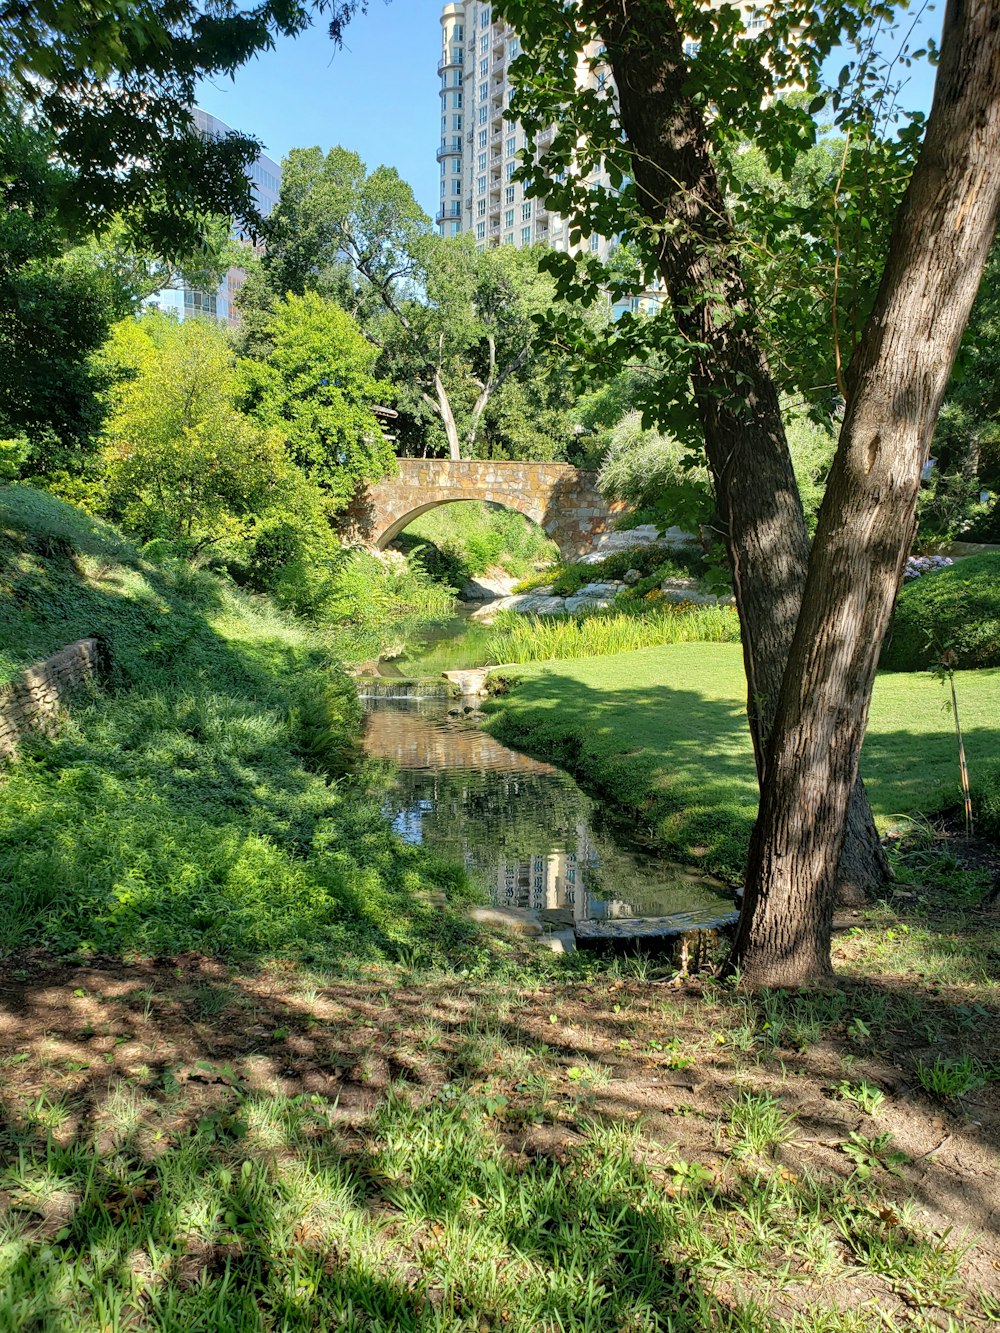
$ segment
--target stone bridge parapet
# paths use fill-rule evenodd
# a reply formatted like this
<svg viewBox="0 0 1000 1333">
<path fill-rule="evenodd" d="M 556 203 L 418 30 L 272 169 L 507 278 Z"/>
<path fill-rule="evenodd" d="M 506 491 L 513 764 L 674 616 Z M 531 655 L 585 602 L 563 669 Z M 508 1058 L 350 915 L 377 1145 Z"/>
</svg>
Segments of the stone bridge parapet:
<svg viewBox="0 0 1000 1333">
<path fill-rule="evenodd" d="M 557 544 L 564 559 L 574 560 L 591 550 L 596 539 L 613 528 L 616 516 L 624 510 L 622 503 L 606 501 L 597 489 L 596 474 L 560 463 L 401 458 L 397 475 L 370 486 L 345 515 L 341 525 L 344 538 L 384 548 L 419 515 L 443 504 L 464 501 L 481 501 L 516 510 L 540 525 Z"/>
</svg>

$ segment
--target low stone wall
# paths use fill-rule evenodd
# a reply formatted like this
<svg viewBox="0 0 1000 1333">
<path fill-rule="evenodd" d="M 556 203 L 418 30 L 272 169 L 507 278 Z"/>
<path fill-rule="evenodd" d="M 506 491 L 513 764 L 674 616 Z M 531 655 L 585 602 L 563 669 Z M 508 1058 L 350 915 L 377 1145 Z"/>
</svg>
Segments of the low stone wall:
<svg viewBox="0 0 1000 1333">
<path fill-rule="evenodd" d="M 101 668 L 102 655 L 99 640 L 88 637 L 69 645 L 49 658 L 26 669 L 13 683 L 0 693 L 0 761 L 16 758 L 19 741 L 29 731 L 50 729 L 62 705 L 75 689 L 97 678 Z"/>
</svg>

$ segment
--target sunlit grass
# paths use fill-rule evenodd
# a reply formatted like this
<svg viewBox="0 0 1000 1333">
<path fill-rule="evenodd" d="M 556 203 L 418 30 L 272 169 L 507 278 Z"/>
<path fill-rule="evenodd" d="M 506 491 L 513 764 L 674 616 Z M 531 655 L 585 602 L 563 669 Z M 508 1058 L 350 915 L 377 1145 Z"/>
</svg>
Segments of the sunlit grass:
<svg viewBox="0 0 1000 1333">
<path fill-rule="evenodd" d="M 755 769 L 745 712 L 745 679 L 741 648 L 735 643 L 675 643 L 624 653 L 518 667 L 515 687 L 492 705 L 491 731 L 503 740 L 561 763 L 592 782 L 639 821 L 639 829 L 673 852 L 735 878 L 741 874 L 757 801 Z M 876 681 L 861 766 L 877 821 L 884 830 L 912 812 L 934 810 L 960 801 L 959 774 L 952 719 L 945 709 L 945 695 L 937 681 L 918 673 L 881 674 Z M 1000 670 L 960 672 L 957 684 L 972 779 L 1000 750 Z"/>
</svg>

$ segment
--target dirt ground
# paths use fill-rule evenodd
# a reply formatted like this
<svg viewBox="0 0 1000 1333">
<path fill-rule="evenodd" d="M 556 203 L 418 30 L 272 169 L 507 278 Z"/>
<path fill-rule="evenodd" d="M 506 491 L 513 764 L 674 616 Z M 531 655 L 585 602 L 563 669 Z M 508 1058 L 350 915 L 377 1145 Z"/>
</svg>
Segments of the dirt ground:
<svg viewBox="0 0 1000 1333">
<path fill-rule="evenodd" d="M 980 920 L 970 968 L 954 964 L 962 933 L 941 929 L 929 946 L 907 961 L 907 928 L 881 922 L 839 932 L 835 951 L 844 986 L 839 996 L 780 997 L 769 1008 L 725 994 L 711 979 L 600 972 L 582 980 L 524 988 L 437 975 L 427 980 L 382 967 L 344 981 L 309 977 L 289 964 L 244 974 L 199 956 L 70 966 L 45 957 L 21 957 L 0 967 L 0 1071 L 5 1119 L 12 1133 L 42 1124 L 56 1142 L 92 1141 L 97 1152 L 112 1151 L 121 1128 L 114 1107 L 124 1085 L 140 1093 L 151 1156 L 249 1092 L 321 1099 L 349 1151 L 369 1136 L 371 1116 L 392 1086 L 417 1104 L 458 1085 L 494 1098 L 499 1140 L 514 1161 L 572 1161 L 588 1122 L 641 1124 L 642 1158 L 661 1173 L 665 1191 L 686 1188 L 675 1163 L 694 1163 L 723 1194 L 751 1169 L 733 1150 L 734 1131 L 722 1113 L 736 1090 L 772 1096 L 794 1120 L 794 1133 L 767 1152 L 768 1170 L 788 1179 L 841 1180 L 848 1197 L 860 1163 L 844 1149 L 853 1136 L 891 1135 L 892 1153 L 868 1164 L 879 1180 L 879 1226 L 918 1225 L 924 1234 L 964 1248 L 958 1324 L 919 1301 L 924 1327 L 987 1329 L 1000 1319 L 1000 1020 L 993 982 L 1000 958 L 990 919 Z M 739 1268 L 720 1278 L 714 1294 L 764 1292 L 773 1315 L 786 1318 L 813 1302 L 859 1312 L 870 1303 L 892 1327 L 908 1328 L 913 1309 L 904 1288 L 860 1264 L 813 1283 L 799 1259 L 792 1295 Z M 975 1051 L 987 1078 L 962 1096 L 932 1096 L 917 1075 L 943 1048 Z M 33 1223 L 41 1236 L 58 1234 L 73 1203 L 57 1196 L 34 1205 Z M 845 1080 L 883 1094 L 873 1115 L 837 1092 Z M 27 1206 L 10 1190 L 0 1194 L 0 1215 Z M 856 974 L 879 969 L 871 985 Z"/>
</svg>

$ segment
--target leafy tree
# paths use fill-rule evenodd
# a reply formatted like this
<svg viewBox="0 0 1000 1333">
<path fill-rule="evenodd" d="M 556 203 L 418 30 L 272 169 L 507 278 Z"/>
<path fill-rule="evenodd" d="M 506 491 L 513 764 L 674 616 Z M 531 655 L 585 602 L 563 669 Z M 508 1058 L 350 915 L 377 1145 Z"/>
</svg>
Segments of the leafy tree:
<svg viewBox="0 0 1000 1333">
<path fill-rule="evenodd" d="M 117 325 L 102 358 L 116 381 L 110 393 L 111 408 L 105 428 L 103 460 L 106 512 L 142 539 L 165 538 L 195 552 L 209 545 L 246 536 L 258 514 L 267 509 L 288 468 L 280 431 L 251 420 L 235 407 L 240 386 L 235 361 L 225 330 L 214 323 L 194 319 L 180 323 L 157 313 Z"/>
<path fill-rule="evenodd" d="M 105 385 L 102 362 L 94 358 L 114 322 L 135 311 L 142 299 L 171 279 L 173 268 L 147 251 L 135 251 L 127 227 L 114 219 L 101 237 L 80 239 L 66 229 L 63 201 L 75 191 L 74 175 L 54 161 L 55 145 L 51 136 L 16 114 L 0 113 L 0 435 L 24 438 L 18 471 L 78 493 L 81 473 L 86 472 L 104 411 L 99 397 Z M 202 251 L 186 270 L 214 286 L 227 262 L 227 229 L 215 225 L 211 250 Z"/>
<path fill-rule="evenodd" d="M 259 143 L 245 135 L 231 134 L 219 139 L 203 138 L 194 131 L 191 110 L 201 78 L 230 74 L 280 37 L 298 35 L 317 13 L 328 17 L 332 39 L 339 42 L 346 22 L 361 5 L 352 0 L 267 0 L 251 5 L 204 5 L 195 0 L 110 0 L 97 8 L 79 3 L 17 3 L 0 3 L 0 99 L 9 107 L 21 103 L 54 133 L 56 157 L 74 174 L 74 190 L 62 200 L 65 212 L 87 230 L 98 229 L 114 215 L 127 215 L 159 252 L 168 256 L 189 253 L 203 236 L 206 221 L 215 215 L 234 216 L 254 228 L 260 222 L 246 170 L 259 151 Z"/>
<path fill-rule="evenodd" d="M 995 173 L 982 156 L 994 114 L 996 90 L 988 74 L 997 36 L 986 4 L 948 6 L 936 118 L 895 222 L 883 283 L 845 379 L 847 410 L 818 526 L 813 562 L 773 379 L 712 144 L 723 131 L 758 142 L 772 167 L 784 168 L 816 137 L 812 113 L 828 100 L 842 132 L 885 113 L 899 90 L 871 60 L 871 35 L 891 17 L 891 5 L 767 5 L 762 36 L 743 42 L 739 8 L 707 9 L 686 0 L 524 4 L 501 0 L 501 11 L 519 27 L 534 59 L 520 63 L 529 95 L 512 109 L 540 128 L 570 106 L 549 154 L 524 169 L 535 190 L 571 219 L 571 238 L 626 229 L 639 245 L 643 276 L 661 275 L 672 299 L 661 346 L 670 348 L 681 371 L 666 397 L 682 428 L 701 427 L 734 573 L 749 682 L 749 713 L 763 795 L 735 958 L 753 982 L 798 982 L 828 975 L 832 890 L 842 852 L 867 852 L 870 875 L 876 846 L 856 777 L 868 693 L 901 564 L 912 531 L 913 471 L 926 444 L 974 290 L 996 216 Z M 850 64 L 834 88 L 803 104 L 779 95 L 794 84 L 819 94 L 824 60 L 844 37 L 868 44 L 853 83 Z M 599 40 L 615 77 L 616 102 L 594 89 L 578 96 L 570 85 L 578 51 Z M 588 169 L 603 156 L 614 189 L 588 190 Z M 913 297 L 921 286 L 941 317 L 932 331 Z M 833 743 L 821 710 L 846 721 Z M 685 58 L 685 35 L 701 42 L 697 61 Z M 906 343 L 910 323 L 924 345 L 919 357 Z M 934 179 L 940 196 L 936 212 L 929 204 Z M 982 172 L 972 189 L 969 168 Z M 965 213 L 955 204 L 968 191 Z"/>
<path fill-rule="evenodd" d="M 553 284 L 539 273 L 536 255 L 507 246 L 478 252 L 469 237 L 439 239 L 406 183 L 390 168 L 380 167 L 368 174 L 358 155 L 338 147 L 325 154 L 314 148 L 293 151 L 284 164 L 281 202 L 268 221 L 264 270 L 276 294 L 314 289 L 346 306 L 381 352 L 380 371 L 401 388 L 401 405 L 413 420 L 430 411 L 438 419 L 452 458 L 474 455 L 491 405 L 510 380 L 527 378 L 540 348 L 534 318 L 552 303 Z"/>
<path fill-rule="evenodd" d="M 963 342 L 956 370 L 941 414 L 931 451 L 936 463 L 922 489 L 919 514 L 919 535 L 923 541 L 963 539 L 993 542 L 1000 541 L 1000 399 L 1000 248 L 994 244 Z M 981 505 L 980 494 L 985 491 L 993 498 Z"/>
<path fill-rule="evenodd" d="M 276 303 L 266 333 L 271 349 L 266 361 L 246 366 L 248 386 L 246 399 L 255 417 L 263 424 L 278 427 L 286 439 L 289 456 L 324 491 L 330 514 L 347 506 L 361 485 L 388 475 L 395 469 L 395 454 L 373 411 L 390 389 L 371 374 L 378 354 L 346 312 L 313 291 L 301 296 L 291 295 Z"/>
</svg>

